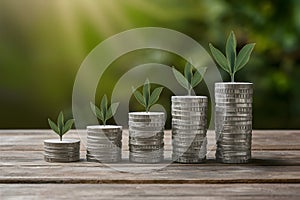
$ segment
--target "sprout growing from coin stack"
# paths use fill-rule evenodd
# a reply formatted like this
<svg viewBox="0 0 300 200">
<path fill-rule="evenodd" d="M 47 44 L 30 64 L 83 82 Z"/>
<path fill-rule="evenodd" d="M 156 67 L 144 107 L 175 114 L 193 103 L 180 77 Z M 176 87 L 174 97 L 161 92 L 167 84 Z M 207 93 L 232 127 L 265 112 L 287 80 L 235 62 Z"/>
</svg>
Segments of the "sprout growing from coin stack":
<svg viewBox="0 0 300 200">
<path fill-rule="evenodd" d="M 184 87 L 187 91 L 188 95 L 186 96 L 172 96 L 171 100 L 172 102 L 172 140 L 173 152 L 172 157 L 173 161 L 183 163 L 199 163 L 203 162 L 206 158 L 207 146 L 207 139 L 206 135 L 207 131 L 207 108 L 208 100 L 206 96 L 191 96 L 191 93 L 194 87 L 195 87 L 202 81 L 204 73 L 206 72 L 206 68 L 202 68 L 198 69 L 192 66 L 191 62 L 187 62 L 184 69 L 184 75 L 182 74 L 173 67 L 173 72 L 176 79 L 180 85 Z"/>
<path fill-rule="evenodd" d="M 73 125 L 74 121 L 73 119 L 70 119 L 65 122 L 63 112 L 60 112 L 60 113 L 57 119 L 57 123 L 53 122 L 50 118 L 48 121 L 49 125 L 54 132 L 58 135 L 60 139 L 49 139 L 44 141 L 44 159 L 49 162 L 69 162 L 78 161 L 80 158 L 80 141 L 76 139 L 63 139 L 63 135 L 64 135 L 70 130 Z"/>
<path fill-rule="evenodd" d="M 221 162 L 226 163 L 245 163 L 249 162 L 251 155 L 252 125 L 252 106 L 253 84 L 248 82 L 234 82 L 235 74 L 245 66 L 249 60 L 252 51 L 253 51 L 255 44 L 253 43 L 245 45 L 237 55 L 236 48 L 237 44 L 234 32 L 232 31 L 228 37 L 226 44 L 226 57 L 221 51 L 217 49 L 211 44 L 209 44 L 212 55 L 215 60 L 222 69 L 229 73 L 232 82 L 215 83 L 215 98 L 216 104 L 215 127 L 217 148 L 216 153 L 216 159 Z"/>
<path fill-rule="evenodd" d="M 91 109 L 94 115 L 101 121 L 103 125 L 97 125 L 87 126 L 87 153 L 86 155 L 87 161 L 98 162 L 117 162 L 121 161 L 122 155 L 122 126 L 112 125 L 107 125 L 107 121 L 114 116 L 120 103 L 112 103 L 109 107 L 108 102 L 107 95 L 104 95 L 98 108 L 94 103 L 90 102 Z"/>
<path fill-rule="evenodd" d="M 164 112 L 149 112 L 151 107 L 159 100 L 159 97 L 164 87 L 155 88 L 151 93 L 151 85 L 148 79 L 144 83 L 142 92 L 133 88 L 133 93 L 136 99 L 139 103 L 145 107 L 145 112 L 130 112 L 129 115 L 129 159 L 131 162 L 144 163 L 157 163 L 163 161 L 164 157 L 164 134 L 165 116 Z"/>
</svg>

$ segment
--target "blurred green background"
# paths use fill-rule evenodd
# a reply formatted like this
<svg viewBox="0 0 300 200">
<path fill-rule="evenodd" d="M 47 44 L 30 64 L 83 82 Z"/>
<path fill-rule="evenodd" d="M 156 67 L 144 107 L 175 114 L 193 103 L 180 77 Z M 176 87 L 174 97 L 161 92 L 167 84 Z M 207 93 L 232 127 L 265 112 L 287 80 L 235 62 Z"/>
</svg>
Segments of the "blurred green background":
<svg viewBox="0 0 300 200">
<path fill-rule="evenodd" d="M 245 68 L 238 73 L 236 77 L 237 81 L 249 81 L 255 83 L 254 106 L 254 129 L 276 128 L 281 129 L 300 129 L 300 0 L 262 0 L 258 1 L 246 0 L 242 1 L 234 0 L 221 1 L 217 0 L 98 0 L 0 0 L 0 9 L 0 128 L 48 128 L 46 117 L 55 118 L 61 109 L 71 117 L 72 89 L 76 74 L 82 62 L 89 52 L 102 41 L 115 34 L 132 28 L 152 26 L 170 28 L 186 34 L 199 42 L 207 51 L 209 41 L 219 48 L 224 49 L 225 41 L 231 29 L 235 31 L 238 42 L 238 48 L 249 42 L 255 42 L 256 46 L 251 59 Z M 154 52 L 145 50 L 121 57 L 113 65 L 120 65 L 133 66 L 141 60 L 149 62 L 155 60 Z M 105 84 L 105 79 L 113 82 L 127 70 L 121 71 L 112 66 L 106 73 L 105 78 L 99 82 L 99 97 L 105 93 L 112 94 L 108 85 L 104 91 L 100 84 Z M 170 92 L 166 90 L 161 101 L 169 101 Z M 196 88 L 196 92 L 202 93 L 203 84 Z M 221 71 L 224 79 L 228 81 L 229 77 Z M 165 51 L 159 54 L 167 54 Z"/>
</svg>

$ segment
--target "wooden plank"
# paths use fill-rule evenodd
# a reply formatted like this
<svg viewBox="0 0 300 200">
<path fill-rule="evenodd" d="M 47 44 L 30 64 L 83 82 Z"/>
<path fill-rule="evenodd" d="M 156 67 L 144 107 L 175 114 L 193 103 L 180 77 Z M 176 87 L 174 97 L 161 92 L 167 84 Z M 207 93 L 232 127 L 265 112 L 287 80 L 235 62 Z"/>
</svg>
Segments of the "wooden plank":
<svg viewBox="0 0 300 200">
<path fill-rule="evenodd" d="M 249 164 L 244 164 L 245 166 L 250 165 L 254 166 L 258 165 L 271 166 L 300 166 L 300 151 L 252 151 L 252 160 Z M 12 166 L 16 165 L 20 166 L 21 165 L 44 166 L 51 165 L 43 160 L 43 151 L 28 151 L 24 152 L 20 151 L 5 151 L 0 154 L 0 166 Z M 214 165 L 227 165 L 225 164 L 218 163 L 214 160 L 215 156 L 213 151 L 208 154 L 208 158 L 206 163 L 198 164 L 197 165 L 209 166 Z M 85 162 L 86 162 L 85 158 L 86 152 L 81 150 L 81 162 L 76 162 L 68 164 L 74 166 L 81 166 Z M 126 159 L 119 163 L 114 165 L 130 165 L 130 164 L 134 167 L 135 164 L 128 162 L 128 155 Z M 167 162 L 171 163 L 171 151 L 165 151 L 165 158 Z M 91 162 L 87 162 L 84 166 L 97 166 L 100 164 Z M 56 163 L 58 165 L 66 165 L 62 164 Z M 50 164 L 53 165 L 53 163 Z"/>
<path fill-rule="evenodd" d="M 144 185 L 136 184 L 72 184 L 0 184 L 0 193 L 1 199 L 82 199 L 131 199 L 146 199 L 166 200 L 171 199 L 178 200 L 187 199 L 191 200 L 201 198 L 206 199 L 281 199 L 298 200 L 300 197 L 300 184 L 235 184 L 231 185 L 211 184 L 184 184 L 186 185 L 178 184 L 171 185 L 161 184 L 142 184 Z"/>
<path fill-rule="evenodd" d="M 17 150 L 22 151 L 39 151 L 43 149 L 43 140 L 50 138 L 57 138 L 57 136 L 49 130 L 0 130 L 1 143 L 0 144 L 0 150 L 3 151 Z M 254 150 L 300 150 L 300 131 L 271 131 L 253 130 L 252 149 Z M 82 144 L 81 149 L 84 150 L 86 142 L 86 131 L 82 130 L 77 131 L 73 130 L 73 131 L 67 134 L 65 138 L 76 138 L 81 140 Z M 215 135 L 213 131 L 208 131 L 208 149 L 213 150 L 215 149 L 215 141 L 214 137 Z M 166 150 L 171 150 L 171 135 L 170 131 L 165 131 L 165 146 Z M 128 131 L 124 129 L 123 134 L 123 146 L 124 150 L 128 150 Z"/>
<path fill-rule="evenodd" d="M 144 183 L 142 184 L 151 183 L 173 184 L 176 183 L 300 183 L 300 166 L 285 166 L 245 165 L 195 165 L 173 164 L 168 166 L 164 166 L 159 170 L 148 172 L 152 165 L 138 164 L 134 166 L 132 164 L 112 165 L 109 167 L 95 163 L 93 167 L 84 161 L 81 166 L 69 164 L 59 165 L 60 164 L 39 165 L 3 166 L 1 168 L 0 183 L 124 183 Z M 115 169 L 128 171 L 129 172 L 119 171 Z"/>
<path fill-rule="evenodd" d="M 210 152 L 208 158 L 210 158 L 207 163 L 195 165 L 171 164 L 167 162 L 155 165 L 162 168 L 151 173 L 144 173 L 153 168 L 153 165 L 138 164 L 130 163 L 125 159 L 122 163 L 114 164 L 110 164 L 109 167 L 99 163 L 89 163 L 84 161 L 80 162 L 63 164 L 59 163 L 48 163 L 43 160 L 43 139 L 50 137 L 55 137 L 55 134 L 50 134 L 50 130 L 19 130 L 7 131 L 0 131 L 1 139 L 0 149 L 1 153 L 0 167 L 1 171 L 0 178 L 0 182 L 5 183 L 50 183 L 54 182 L 73 183 L 240 183 L 244 182 L 259 183 L 265 183 L 274 182 L 281 183 L 285 182 L 289 183 L 300 182 L 300 176 L 299 161 L 300 156 L 298 150 L 288 150 L 292 148 L 298 149 L 300 136 L 299 131 L 254 131 L 253 142 L 257 141 L 256 146 L 260 151 L 253 150 L 253 162 L 243 165 L 227 165 L 218 163 L 210 159 L 214 158 L 214 151 Z M 170 158 L 171 154 L 171 136 L 170 131 L 166 131 L 166 159 Z M 124 131 L 124 155 L 128 154 L 128 148 L 126 140 L 127 131 Z M 78 133 L 73 131 L 68 137 L 78 137 Z M 86 138 L 85 131 L 80 131 L 82 139 Z M 82 159 L 84 159 L 84 144 L 82 150 Z M 211 131 L 209 138 L 213 139 Z M 128 173 L 128 171 L 140 173 Z"/>
</svg>

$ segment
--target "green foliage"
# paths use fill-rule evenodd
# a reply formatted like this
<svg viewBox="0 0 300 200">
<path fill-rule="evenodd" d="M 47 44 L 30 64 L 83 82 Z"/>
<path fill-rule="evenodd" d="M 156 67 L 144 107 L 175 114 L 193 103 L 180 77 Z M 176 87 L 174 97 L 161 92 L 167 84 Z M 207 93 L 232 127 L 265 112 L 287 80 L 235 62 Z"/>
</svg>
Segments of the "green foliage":
<svg viewBox="0 0 300 200">
<path fill-rule="evenodd" d="M 176 79 L 179 83 L 181 85 L 188 91 L 188 95 L 191 95 L 191 90 L 195 87 L 202 81 L 204 73 L 205 73 L 207 68 L 205 67 L 203 68 L 201 72 L 200 71 L 196 69 L 195 73 L 194 71 L 193 73 L 194 69 L 190 62 L 187 62 L 185 66 L 184 72 L 184 76 L 178 71 L 173 67 L 173 72 Z"/>
<path fill-rule="evenodd" d="M 163 89 L 163 87 L 159 87 L 154 89 L 152 93 L 151 92 L 151 86 L 148 79 L 147 79 L 144 84 L 143 89 L 143 94 L 139 91 L 133 88 L 132 87 L 133 93 L 138 102 L 145 107 L 147 113 L 150 109 L 152 105 L 153 106 L 159 99 L 159 97 Z"/>
<path fill-rule="evenodd" d="M 216 48 L 210 43 L 209 46 L 212 54 L 214 58 L 221 68 L 230 74 L 231 78 L 231 81 L 234 82 L 234 77 L 236 72 L 243 68 L 247 63 L 249 60 L 252 50 L 254 49 L 255 43 L 248 44 L 243 47 L 239 53 L 237 57 L 236 52 L 236 48 L 237 44 L 236 43 L 236 39 L 235 35 L 233 31 L 231 31 L 231 32 L 227 39 L 226 46 L 226 58 L 221 51 Z"/>
<path fill-rule="evenodd" d="M 60 113 L 57 120 L 57 124 L 55 124 L 49 117 L 48 120 L 49 125 L 53 131 L 59 135 L 60 139 L 61 140 L 62 140 L 62 136 L 68 132 L 71 128 L 74 122 L 74 119 L 70 119 L 65 122 L 67 123 L 64 123 L 64 117 L 63 112 L 60 112 Z"/>
<path fill-rule="evenodd" d="M 109 108 L 108 105 L 107 96 L 105 95 L 104 95 L 101 101 L 100 108 L 99 108 L 91 102 L 90 103 L 91 108 L 95 116 L 102 121 L 103 125 L 106 125 L 107 120 L 113 117 L 114 116 L 119 105 L 119 103 L 112 103 Z"/>
</svg>

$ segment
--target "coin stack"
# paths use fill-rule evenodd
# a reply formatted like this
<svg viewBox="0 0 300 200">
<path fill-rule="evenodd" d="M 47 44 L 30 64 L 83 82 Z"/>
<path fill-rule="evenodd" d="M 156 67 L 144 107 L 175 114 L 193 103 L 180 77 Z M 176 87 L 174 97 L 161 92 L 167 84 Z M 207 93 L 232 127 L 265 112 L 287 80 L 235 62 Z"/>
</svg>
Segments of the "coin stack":
<svg viewBox="0 0 300 200">
<path fill-rule="evenodd" d="M 104 125 L 106 126 L 99 125 L 97 126 L 88 126 L 87 129 L 87 153 L 86 155 L 87 161 L 96 162 L 106 162 L 108 163 L 117 162 L 121 161 L 122 153 L 122 126 Z"/>
<path fill-rule="evenodd" d="M 217 145 L 216 154 L 216 159 L 221 162 L 226 163 L 247 163 L 251 158 L 251 151 L 252 129 L 252 107 L 253 85 L 252 83 L 216 83 L 215 86 L 216 114 L 215 118 L 216 132 L 216 141 Z"/>
<path fill-rule="evenodd" d="M 64 139 L 61 141 L 57 139 L 50 139 L 44 141 L 44 157 L 45 161 L 50 162 L 71 162 L 78 161 L 80 158 L 80 142 L 79 140 L 71 139 Z"/>
<path fill-rule="evenodd" d="M 172 96 L 171 100 L 172 102 L 172 143 L 173 149 L 172 160 L 176 162 L 183 163 L 199 163 L 203 162 L 206 158 L 207 148 L 207 139 L 206 135 L 207 131 L 207 108 L 208 100 L 206 96 Z"/>
<path fill-rule="evenodd" d="M 142 163 L 158 163 L 164 160 L 164 136 L 165 114 L 162 112 L 134 112 L 129 114 L 129 160 L 133 162 Z"/>
</svg>

